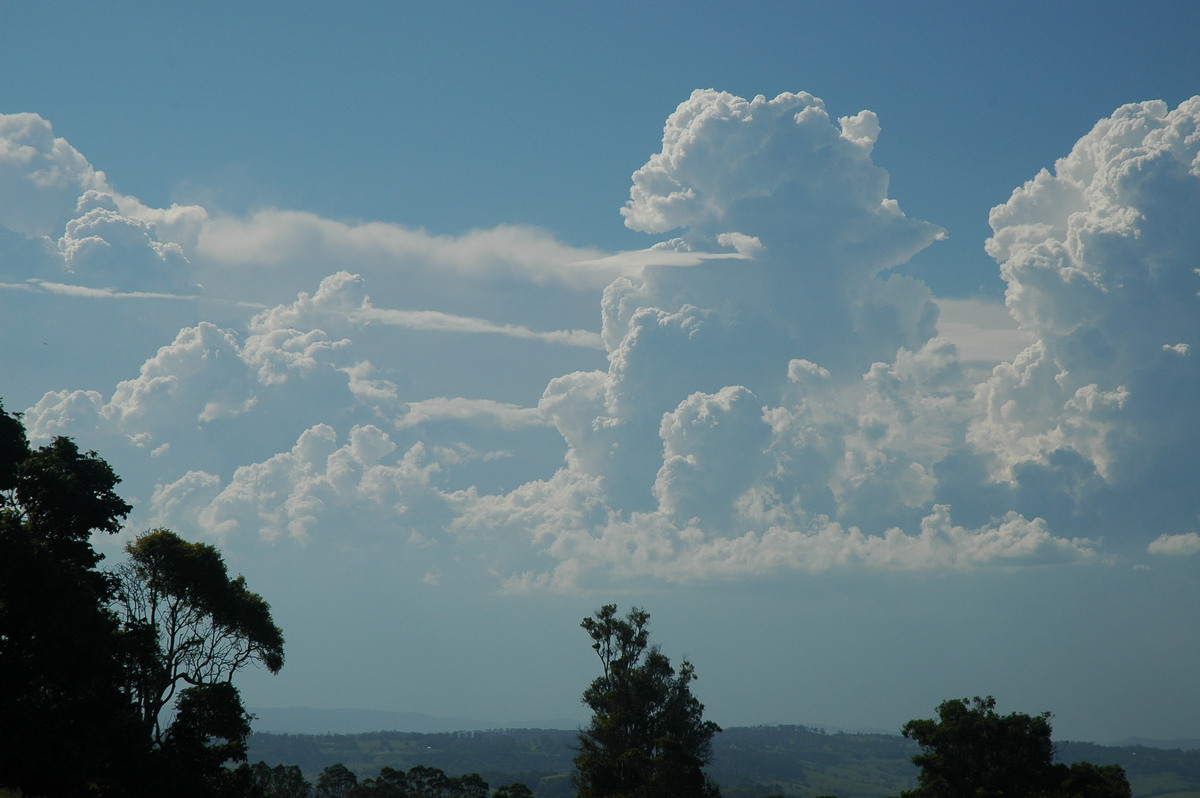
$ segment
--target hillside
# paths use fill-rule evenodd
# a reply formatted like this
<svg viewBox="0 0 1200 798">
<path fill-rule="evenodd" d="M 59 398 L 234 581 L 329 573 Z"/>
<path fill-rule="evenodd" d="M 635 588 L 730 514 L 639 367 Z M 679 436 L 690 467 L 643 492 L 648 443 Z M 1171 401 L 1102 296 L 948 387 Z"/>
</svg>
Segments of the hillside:
<svg viewBox="0 0 1200 798">
<path fill-rule="evenodd" d="M 382 766 L 406 769 L 418 764 L 439 768 L 451 775 L 477 772 L 493 786 L 521 780 L 533 789 L 538 798 L 565 798 L 573 794 L 569 777 L 576 734 L 574 730 L 510 729 L 443 733 L 378 732 L 348 735 L 255 734 L 250 738 L 249 761 L 298 765 L 311 780 L 327 765 L 340 762 L 362 776 L 375 775 Z M 917 747 L 899 735 L 826 733 L 822 730 L 796 726 L 730 728 L 715 737 L 711 772 L 726 798 L 761 798 L 773 792 L 803 798 L 826 794 L 855 798 L 888 798 L 915 784 L 916 770 L 910 760 Z M 1166 750 L 1141 746 L 1101 746 L 1088 743 L 1059 742 L 1059 758 L 1066 763 L 1085 760 L 1098 764 L 1120 764 L 1126 770 L 1135 798 L 1200 798 L 1200 750 Z"/>
</svg>

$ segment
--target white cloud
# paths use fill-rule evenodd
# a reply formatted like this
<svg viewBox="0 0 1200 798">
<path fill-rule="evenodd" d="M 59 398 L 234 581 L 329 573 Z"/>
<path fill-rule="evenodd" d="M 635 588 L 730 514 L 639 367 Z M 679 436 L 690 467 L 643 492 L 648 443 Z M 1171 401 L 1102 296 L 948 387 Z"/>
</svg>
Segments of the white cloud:
<svg viewBox="0 0 1200 798">
<path fill-rule="evenodd" d="M 351 223 L 331 220 L 298 210 L 264 209 L 246 217 L 218 216 L 207 221 L 196 242 L 195 257 L 208 266 L 205 274 L 219 284 L 226 283 L 220 276 L 234 273 L 258 275 L 249 289 L 266 293 L 281 286 L 295 294 L 304 283 L 314 282 L 342 264 L 354 264 L 354 270 L 370 278 L 383 274 L 404 274 L 420 280 L 516 280 L 534 284 L 563 286 L 575 289 L 600 287 L 615 276 L 614 268 L 599 260 L 599 251 L 566 246 L 543 231 L 527 227 L 504 225 L 485 230 L 473 230 L 458 236 L 437 235 L 384 222 Z M 260 282 L 265 274 L 273 278 L 271 283 Z"/>
<path fill-rule="evenodd" d="M 189 283 L 190 266 L 179 244 L 159 241 L 153 224 L 121 214 L 111 194 L 90 190 L 80 197 L 76 209 L 77 216 L 66 223 L 64 234 L 56 241 L 66 269 L 76 279 L 90 285 L 135 290 L 139 289 L 193 293 L 198 289 Z"/>
<path fill-rule="evenodd" d="M 542 554 L 558 564 L 514 576 L 508 590 L 577 587 L 597 578 L 658 577 L 683 581 L 835 567 L 954 568 L 1095 558 L 1093 542 L 1056 536 L 1046 521 L 1011 510 L 997 512 L 998 521 L 967 526 L 950 522 L 950 508 L 939 503 L 938 464 L 967 450 L 966 431 L 976 404 L 971 370 L 964 369 L 953 342 L 933 338 L 936 312 L 927 289 L 916 281 L 875 276 L 939 236 L 938 228 L 906 219 L 885 195 L 886 175 L 868 159 L 879 125 L 870 112 L 833 124 L 816 98 L 796 94 L 749 102 L 714 92 L 697 92 L 668 120 L 662 151 L 635 174 L 631 200 L 624 211 L 628 226 L 659 233 L 684 225 L 685 233 L 656 249 L 677 258 L 613 281 L 601 300 L 609 369 L 566 375 L 550 382 L 540 405 L 569 445 L 566 470 L 503 497 L 482 497 L 471 523 L 502 529 L 529 529 Z M 696 258 L 705 241 L 735 246 L 733 230 L 752 232 L 753 262 Z M 1019 351 L 1013 321 L 992 319 L 1008 353 Z M 813 210 L 826 204 L 842 208 L 836 219 Z M 977 344 L 971 357 L 998 359 Z M 914 524 L 921 531 L 906 534 L 895 521 Z M 1109 397 L 1094 394 L 1077 401 L 1104 402 Z"/>
<path fill-rule="evenodd" d="M 630 228 L 676 236 L 639 251 L 613 255 L 567 246 L 542 231 L 511 226 L 444 237 L 389 224 L 339 222 L 296 211 L 266 210 L 240 218 L 190 206 L 159 210 L 117 194 L 38 119 L 21 119 L 0 158 L 26 192 L 46 191 L 25 214 L 0 203 L 0 221 L 12 234 L 3 285 L 13 297 L 97 308 L 135 300 L 187 318 L 143 355 L 135 377 L 42 392 L 25 414 L 32 436 L 71 434 L 111 456 L 155 521 L 213 535 L 350 548 L 395 545 L 426 552 L 419 569 L 435 585 L 467 552 L 507 590 L 576 589 L 643 580 L 693 582 L 834 569 L 964 569 L 1105 561 L 1096 538 L 1120 549 L 1137 531 L 1195 517 L 1198 427 L 1190 410 L 1200 373 L 1190 351 L 1197 328 L 1197 140 L 1187 132 L 1200 116 L 1200 99 L 1173 111 L 1155 103 L 1124 107 L 992 214 L 991 250 L 1009 284 L 1007 307 L 933 298 L 925 284 L 887 272 L 941 236 L 940 228 L 903 215 L 871 153 L 881 127 L 871 111 L 834 120 L 810 94 L 747 99 L 698 90 L 667 119 L 662 148 L 636 174 L 624 215 Z M 1149 553 L 1192 552 L 1195 536 L 1159 537 Z M 487 468 L 519 474 L 481 489 Z M 1128 496 L 1154 497 L 1133 519 Z M 57 345 L 87 319 L 48 339 Z M 579 324 L 599 313 L 600 333 Z"/>
<path fill-rule="evenodd" d="M 712 240 L 724 232 L 756 237 L 768 251 L 780 246 L 821 255 L 834 252 L 842 262 L 848 254 L 866 274 L 902 262 L 943 232 L 937 227 L 907 219 L 886 195 L 887 174 L 869 160 L 880 127 L 871 111 L 832 121 L 821 100 L 806 93 L 784 93 L 769 101 L 761 95 L 750 100 L 711 90 L 696 90 L 666 121 L 661 150 L 634 174 L 630 200 L 622 210 L 629 228 L 657 234 L 686 227 L 691 237 Z"/>
<path fill-rule="evenodd" d="M 0 114 L 0 198 L 0 225 L 29 237 L 57 235 L 69 219 L 73 217 L 78 198 L 88 190 L 106 191 L 108 187 L 103 172 L 95 171 L 84 157 L 63 138 L 55 137 L 50 123 L 35 113 Z"/>
<path fill-rule="evenodd" d="M 408 403 L 406 411 L 396 421 L 397 428 L 407 428 L 431 422 L 450 420 L 468 421 L 510 429 L 528 426 L 540 426 L 546 423 L 538 408 L 529 408 L 483 399 L 450 398 L 440 397 Z"/>
<path fill-rule="evenodd" d="M 1084 513 L 1100 512 L 1105 500 L 1119 505 L 1118 496 L 1138 495 L 1141 505 L 1156 506 L 1154 524 L 1194 516 L 1200 509 L 1191 487 L 1200 475 L 1193 453 L 1200 441 L 1192 400 L 1200 383 L 1200 365 L 1186 354 L 1200 329 L 1200 281 L 1195 270 L 1195 252 L 1200 249 L 1200 230 L 1195 223 L 1200 207 L 1200 138 L 1194 134 L 1200 119 L 1200 97 L 1172 109 L 1157 101 L 1123 106 L 1093 128 L 1051 172 L 1044 170 L 990 213 L 994 233 L 987 245 L 1008 284 L 1006 303 L 1021 326 L 1038 340 L 1010 364 L 1001 365 L 981 391 L 982 415 L 972 424 L 971 439 L 992 464 L 994 476 L 1020 484 L 1023 470 L 1036 478 L 1055 455 L 1079 457 L 1082 480 L 1097 474 L 1110 489 L 1097 497 L 1076 483 L 1073 496 Z"/>
<path fill-rule="evenodd" d="M 219 538 L 236 533 L 258 535 L 269 541 L 285 537 L 304 542 L 315 536 L 350 533 L 340 540 L 351 547 L 389 536 L 407 536 L 415 524 L 408 518 L 415 506 L 421 510 L 417 527 L 427 533 L 431 512 L 447 514 L 446 499 L 430 486 L 430 475 L 439 467 L 428 459 L 421 443 L 398 455 L 396 444 L 378 426 L 354 426 L 342 445 L 334 428 L 321 424 L 304 432 L 291 449 L 263 461 L 242 466 L 218 489 L 214 476 L 192 472 L 179 480 L 156 490 L 153 507 L 157 520 L 200 528 Z"/>
<path fill-rule="evenodd" d="M 964 361 L 977 361 L 990 364 L 1012 361 L 1027 347 L 1037 339 L 1030 331 L 1020 329 L 1006 307 L 1002 303 L 977 300 L 951 299 L 939 297 L 935 299 L 939 311 L 937 323 L 938 334 L 953 343 Z"/>
<path fill-rule="evenodd" d="M 1148 545 L 1147 550 L 1151 554 L 1169 556 L 1187 556 L 1200 553 L 1200 534 L 1193 532 L 1181 534 L 1162 534 Z"/>
<path fill-rule="evenodd" d="M 659 434 L 663 442 L 662 463 L 655 478 L 653 492 L 661 511 L 686 523 L 704 521 L 715 527 L 726 525 L 740 493 L 759 479 L 771 430 L 763 419 L 762 404 L 748 389 L 729 385 L 715 394 L 693 393 L 673 411 L 663 414 Z"/>
<path fill-rule="evenodd" d="M 799 526 L 772 526 L 735 536 L 717 535 L 695 525 L 676 525 L 662 513 L 635 513 L 625 520 L 604 513 L 594 485 L 569 484 L 562 473 L 549 483 L 532 484 L 511 496 L 508 504 L 491 499 L 460 519 L 476 527 L 488 521 L 502 529 L 510 525 L 530 528 L 544 555 L 557 564 L 545 570 L 527 570 L 510 577 L 504 585 L 509 593 L 542 590 L 571 591 L 651 579 L 685 583 L 754 578 L 790 572 L 869 569 L 894 571 L 961 570 L 1097 561 L 1095 542 L 1084 539 L 1069 540 L 1054 536 L 1040 518 L 1030 521 L 1015 513 L 982 527 L 969 529 L 951 522 L 949 507 L 935 505 L 912 535 L 894 527 L 878 535 L 866 534 L 856 527 L 846 527 L 823 516 L 814 516 Z"/>
<path fill-rule="evenodd" d="M 0 283 L 0 289 L 27 291 L 95 299 L 144 299 L 180 301 L 198 299 L 194 296 L 146 291 L 120 291 L 110 288 L 96 288 L 78 285 L 58 283 L 42 280 L 32 279 L 22 284 L 14 284 Z"/>
<path fill-rule="evenodd" d="M 494 323 L 483 319 L 467 317 L 435 311 L 411 311 L 377 308 L 367 305 L 354 313 L 353 318 L 359 322 L 393 325 L 410 329 L 473 334 L 495 334 L 529 340 L 537 340 L 549 343 L 595 349 L 602 349 L 600 335 L 586 330 L 568 330 L 537 332 L 522 325 Z"/>
</svg>

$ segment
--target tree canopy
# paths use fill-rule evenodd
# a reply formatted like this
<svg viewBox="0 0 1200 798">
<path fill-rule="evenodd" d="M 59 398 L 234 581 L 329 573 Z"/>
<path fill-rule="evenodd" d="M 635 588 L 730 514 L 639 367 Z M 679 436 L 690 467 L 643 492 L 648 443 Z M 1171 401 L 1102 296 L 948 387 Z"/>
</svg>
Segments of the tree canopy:
<svg viewBox="0 0 1200 798">
<path fill-rule="evenodd" d="M 582 622 L 601 661 L 602 672 L 583 693 L 582 701 L 593 713 L 589 726 L 580 733 L 574 778 L 580 798 L 611 798 L 615 796 L 677 798 L 720 795 L 703 770 L 711 758 L 711 739 L 721 729 L 713 722 L 703 720 L 703 704 L 692 695 L 690 684 L 697 678 L 693 666 L 685 659 L 677 672 L 657 646 L 649 645 L 649 613 L 635 607 L 623 618 L 618 616 L 616 606 L 610 603 Z"/>
<path fill-rule="evenodd" d="M 995 698 L 949 699 L 938 706 L 938 718 L 911 720 L 902 728 L 903 734 L 918 743 L 922 750 L 912 760 L 920 769 L 918 788 L 903 793 L 902 798 L 959 798 L 966 795 L 975 798 L 1130 798 L 1130 789 L 1123 770 L 1118 765 L 1098 766 L 1085 762 L 1068 766 L 1055 763 L 1049 712 L 1034 716 L 1020 713 L 1001 715 L 995 711 Z"/>
<path fill-rule="evenodd" d="M 242 577 L 230 578 L 219 552 L 212 546 L 188 542 L 168 530 L 151 531 L 127 546 L 129 561 L 110 572 L 98 568 L 103 558 L 91 544 L 94 533 L 117 533 L 132 508 L 114 492 L 120 478 L 95 452 L 81 453 L 74 442 L 62 436 L 39 448 L 31 448 L 19 416 L 6 413 L 0 404 L 0 685 L 0 788 L 16 788 L 29 795 L 200 796 L 227 794 L 234 782 L 224 763 L 244 759 L 250 719 L 231 680 L 238 670 L 255 660 L 274 673 L 283 665 L 283 638 L 264 599 L 248 589 Z"/>
<path fill-rule="evenodd" d="M 119 621 L 107 608 L 114 591 L 111 578 L 96 567 L 101 559 L 90 543 L 92 533 L 115 533 L 131 507 L 116 495 L 117 475 L 94 452 L 82 453 L 72 441 L 61 437 L 35 450 L 29 445 L 20 417 L 6 413 L 0 404 L 0 686 L 0 786 L 17 787 L 33 795 L 83 794 L 92 787 L 120 782 L 142 752 L 133 711 L 122 688 L 127 651 Z"/>
<path fill-rule="evenodd" d="M 283 665 L 283 635 L 271 618 L 269 604 L 247 588 L 244 577 L 230 578 L 220 552 L 211 545 L 186 541 L 167 529 L 157 529 L 139 537 L 126 547 L 130 560 L 117 569 L 118 585 L 115 602 L 127 629 L 140 633 L 145 641 L 143 663 L 130 687 L 145 729 L 158 743 L 162 740 L 161 716 L 179 689 L 209 687 L 230 684 L 236 671 L 256 660 L 274 674 Z"/>
</svg>

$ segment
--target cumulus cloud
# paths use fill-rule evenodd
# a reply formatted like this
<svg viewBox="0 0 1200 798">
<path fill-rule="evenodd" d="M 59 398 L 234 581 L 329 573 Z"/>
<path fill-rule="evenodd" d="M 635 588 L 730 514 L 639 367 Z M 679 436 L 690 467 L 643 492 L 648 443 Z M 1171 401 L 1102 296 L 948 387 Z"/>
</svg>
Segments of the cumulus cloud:
<svg viewBox="0 0 1200 798">
<path fill-rule="evenodd" d="M 94 169 L 81 154 L 64 139 L 55 136 L 51 124 L 35 113 L 16 114 L 0 114 L 0 183 L 4 188 L 0 195 L 0 225 L 30 238 L 59 234 L 66 222 L 73 217 L 78 198 L 89 190 L 108 191 L 105 174 Z"/>
<path fill-rule="evenodd" d="M 1010 362 L 1037 339 L 1032 333 L 1019 327 L 1003 303 L 972 299 L 953 299 L 938 297 L 935 301 L 938 308 L 937 333 L 954 344 L 963 361 L 986 364 L 989 368 L 1000 362 Z"/>
<path fill-rule="evenodd" d="M 350 223 L 275 208 L 237 217 L 190 206 L 156 210 L 118 194 L 39 118 L 8 119 L 0 163 L 18 186 L 0 202 L 5 258 L 4 293 L 46 303 L 140 302 L 189 316 L 116 380 L 40 392 L 25 414 L 34 438 L 67 433 L 109 455 L 146 505 L 146 518 L 223 538 L 472 553 L 507 591 L 566 590 L 639 580 L 692 582 L 841 569 L 966 569 L 1108 562 L 1108 553 L 1188 554 L 1200 548 L 1194 533 L 1148 539 L 1144 529 L 1175 529 L 1196 517 L 1198 427 L 1190 408 L 1200 382 L 1196 357 L 1200 187 L 1200 98 L 1171 110 L 1159 102 L 1123 107 L 993 212 L 989 248 L 1008 284 L 1005 310 L 966 301 L 935 301 L 927 286 L 889 271 L 944 235 L 938 226 L 905 216 L 871 154 L 883 127 L 871 111 L 835 119 L 808 93 L 746 99 L 709 90 L 694 92 L 667 120 L 661 148 L 633 177 L 625 224 L 663 239 L 637 252 L 609 254 L 567 246 L 542 231 L 511 226 L 444 237 L 385 223 Z M 447 563 L 420 564 L 434 586 Z M 507 472 L 484 489 L 485 468 Z M 26 210 L 8 200 L 33 193 Z"/>
<path fill-rule="evenodd" d="M 482 524 L 530 526 L 542 553 L 559 563 L 515 577 L 508 588 L 563 587 L 598 573 L 690 580 L 833 567 L 956 567 L 1095 559 L 1093 541 L 1056 535 L 1045 521 L 997 503 L 973 526 L 950 522 L 952 508 L 940 502 L 939 467 L 955 457 L 970 456 L 966 433 L 979 405 L 974 377 L 951 340 L 936 337 L 937 310 L 925 285 L 885 273 L 942 235 L 937 227 L 907 218 L 886 194 L 887 175 L 869 159 L 881 126 L 870 111 L 833 121 L 819 100 L 803 93 L 749 101 L 714 91 L 697 91 L 667 120 L 662 150 L 634 175 L 625 224 L 644 232 L 681 234 L 648 250 L 665 258 L 611 283 L 601 301 L 608 370 L 570 373 L 550 382 L 539 406 L 569 445 L 565 468 L 555 477 L 502 497 L 481 498 Z M 990 350 L 976 339 L 969 360 L 992 362 L 1021 349 L 1032 338 L 1009 321 L 997 323 Z M 982 327 L 978 318 L 954 331 L 960 340 Z M 736 257 L 708 258 L 714 247 L 734 248 Z"/>
<path fill-rule="evenodd" d="M 1200 248 L 1200 229 L 1193 223 L 1200 209 L 1200 97 L 1172 109 L 1157 101 L 1123 106 L 1085 135 L 1051 171 L 1043 170 L 990 213 L 994 234 L 986 243 L 1008 284 L 1006 299 L 1013 317 L 1037 339 L 1023 354 L 997 370 L 980 392 L 984 407 L 971 427 L 971 440 L 988 461 L 994 477 L 1035 492 L 1054 459 L 1075 458 L 1077 476 L 1059 488 L 1070 492 L 1076 515 L 1116 517 L 1141 527 L 1193 517 L 1200 509 L 1192 488 L 1200 474 L 1194 452 L 1200 437 L 1192 406 L 1200 380 L 1200 366 L 1188 354 L 1200 324 L 1195 252 Z M 1133 496 L 1150 517 L 1131 518 Z"/>
<path fill-rule="evenodd" d="M 1147 550 L 1150 554 L 1169 556 L 1187 556 L 1200 553 L 1200 534 L 1193 532 L 1181 534 L 1164 534 L 1159 536 L 1148 545 Z"/>
<path fill-rule="evenodd" d="M 665 233 L 685 227 L 690 238 L 715 241 L 718 235 L 753 237 L 768 250 L 779 245 L 838 257 L 867 272 L 902 262 L 943 233 L 938 227 L 908 219 L 887 195 L 887 172 L 871 163 L 870 156 L 881 128 L 872 111 L 832 121 L 821 100 L 806 93 L 784 93 L 770 100 L 760 95 L 749 101 L 721 91 L 697 90 L 666 120 L 661 151 L 634 173 L 630 200 L 622 210 L 627 227 L 647 233 Z"/>
<path fill-rule="evenodd" d="M 0 223 L 0 227 L 27 240 L 24 248 L 11 239 L 17 250 L 4 268 L 5 275 L 32 278 L 49 277 L 88 287 L 125 291 L 190 292 L 189 267 L 180 244 L 159 234 L 159 224 L 178 237 L 188 226 L 184 220 L 196 217 L 197 211 L 175 207 L 167 211 L 152 211 L 131 198 L 120 195 L 108 185 L 104 173 L 94 169 L 83 156 L 64 139 L 56 136 L 50 123 L 37 114 L 0 114 Z"/>
<path fill-rule="evenodd" d="M 352 533 L 363 539 L 386 534 L 407 536 L 414 531 L 407 517 L 414 508 L 419 509 L 419 534 L 430 529 L 431 513 L 447 513 L 443 496 L 430 486 L 430 473 L 439 467 L 426 459 L 424 447 L 419 444 L 397 456 L 397 446 L 384 431 L 372 425 L 352 427 L 346 441 L 339 445 L 337 432 L 329 425 L 318 425 L 302 433 L 291 450 L 257 463 L 240 466 L 223 487 L 212 475 L 191 472 L 172 484 L 158 487 L 152 505 L 157 516 L 167 521 L 178 507 L 199 508 L 198 516 L 203 527 L 220 538 L 238 531 L 258 535 L 272 541 L 284 536 L 304 542 L 319 530 L 343 529 L 344 519 L 354 518 Z M 342 542 L 355 546 L 353 538 Z"/>
</svg>

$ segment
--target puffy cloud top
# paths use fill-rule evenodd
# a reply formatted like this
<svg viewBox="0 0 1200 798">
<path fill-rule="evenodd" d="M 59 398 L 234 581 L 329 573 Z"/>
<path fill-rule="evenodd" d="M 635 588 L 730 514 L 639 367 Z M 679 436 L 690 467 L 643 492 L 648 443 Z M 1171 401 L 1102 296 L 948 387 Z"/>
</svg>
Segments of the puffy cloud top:
<svg viewBox="0 0 1200 798">
<path fill-rule="evenodd" d="M 6 117 L 0 168 L 17 177 L 0 185 L 0 226 L 60 282 L 33 279 L 25 258 L 8 258 L 5 290 L 50 301 L 64 291 L 76 302 L 122 299 L 223 314 L 175 323 L 110 390 L 49 390 L 25 412 L 31 435 L 73 434 L 105 450 L 137 489 L 153 521 L 216 535 L 437 551 L 472 552 L 509 589 L 568 589 L 632 579 L 695 581 L 842 568 L 921 569 L 1106 562 L 1108 550 L 1167 555 L 1194 554 L 1200 429 L 1191 406 L 1200 384 L 1196 347 L 1200 193 L 1200 98 L 1171 111 L 1159 102 L 1123 107 L 993 212 L 990 248 L 1009 284 L 1008 305 L 1032 345 L 986 375 L 936 334 L 937 309 L 925 284 L 886 272 L 941 236 L 940 227 L 905 216 L 887 193 L 887 173 L 871 161 L 880 121 L 869 111 L 833 120 L 820 100 L 804 93 L 748 100 L 709 90 L 695 92 L 667 119 L 662 149 L 635 173 L 625 219 L 630 228 L 675 237 L 611 257 L 566 246 L 541 231 L 507 227 L 444 238 L 381 223 L 347 224 L 289 210 L 211 216 L 202 208 L 151 209 L 117 193 L 37 116 Z M 602 285 L 598 333 L 577 327 Z M 501 321 L 480 318 L 474 292 Z M 345 530 L 375 530 L 353 541 Z"/>
<path fill-rule="evenodd" d="M 1197 96 L 1172 110 L 1159 101 L 1125 105 L 1091 129 L 1051 171 L 1043 170 L 990 213 L 994 234 L 986 244 L 1008 284 L 1007 303 L 1015 318 L 1039 339 L 1011 364 L 1000 366 L 980 394 L 987 407 L 972 427 L 972 440 L 991 458 L 995 476 L 1042 494 L 1051 483 L 1075 496 L 1072 506 L 1106 507 L 1108 517 L 1137 528 L 1158 523 L 1193 524 L 1200 505 L 1194 498 L 1200 467 L 1194 455 L 1200 436 L 1193 403 L 1200 385 L 1200 363 L 1192 353 L 1200 327 L 1200 260 L 1200 100 Z"/>
<path fill-rule="evenodd" d="M 768 250 L 785 244 L 823 253 L 849 249 L 872 270 L 901 263 L 941 231 L 931 225 L 905 219 L 896 202 L 887 197 L 888 173 L 871 162 L 870 155 L 881 128 L 875 114 L 869 110 L 833 122 L 821 100 L 807 93 L 782 93 L 770 101 L 761 95 L 749 100 L 709 89 L 696 91 L 666 120 L 660 152 L 634 173 L 630 199 L 622 210 L 628 228 L 656 234 L 687 227 L 691 238 L 715 242 L 720 234 L 738 233 L 758 239 Z"/>
<path fill-rule="evenodd" d="M 78 198 L 87 190 L 108 191 L 103 172 L 95 171 L 87 160 L 64 139 L 54 135 L 51 124 L 36 113 L 0 114 L 0 199 L 0 225 L 30 237 L 57 234 L 68 219 L 72 218 Z"/>
</svg>

